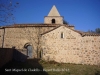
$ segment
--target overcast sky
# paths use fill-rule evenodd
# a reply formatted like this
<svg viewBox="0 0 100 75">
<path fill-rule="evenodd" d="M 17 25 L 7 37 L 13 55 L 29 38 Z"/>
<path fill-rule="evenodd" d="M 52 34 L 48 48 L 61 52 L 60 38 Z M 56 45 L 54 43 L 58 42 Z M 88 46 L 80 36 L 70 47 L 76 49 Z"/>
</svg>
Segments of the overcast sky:
<svg viewBox="0 0 100 75">
<path fill-rule="evenodd" d="M 100 28 L 100 0 L 12 0 L 14 4 L 14 2 L 19 2 L 19 6 L 16 8 L 16 12 L 14 12 L 14 15 L 16 19 L 15 18 L 15 23 L 19 24 L 22 23 L 20 24 L 25 23 L 44 23 L 44 17 L 45 15 L 46 17 L 54 4 L 57 8 L 61 16 L 64 16 L 64 19 L 68 22 L 70 23 L 68 24 L 74 25 L 76 30 L 87 31 L 90 29 L 91 30 L 95 30 L 95 28 Z"/>
</svg>

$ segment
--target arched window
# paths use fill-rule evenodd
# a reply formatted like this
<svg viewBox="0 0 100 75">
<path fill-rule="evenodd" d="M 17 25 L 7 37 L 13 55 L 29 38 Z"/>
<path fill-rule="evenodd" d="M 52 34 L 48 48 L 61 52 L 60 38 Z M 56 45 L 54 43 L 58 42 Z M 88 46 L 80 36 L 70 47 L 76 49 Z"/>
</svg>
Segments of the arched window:
<svg viewBox="0 0 100 75">
<path fill-rule="evenodd" d="M 64 34 L 65 33 L 61 32 L 61 38 L 64 38 Z"/>
<path fill-rule="evenodd" d="M 52 23 L 55 23 L 55 19 L 52 19 Z"/>
<path fill-rule="evenodd" d="M 26 55 L 27 53 L 28 58 L 33 58 L 33 47 L 30 43 L 26 43 L 24 46 L 24 48 L 28 49 L 27 50 Z"/>
</svg>

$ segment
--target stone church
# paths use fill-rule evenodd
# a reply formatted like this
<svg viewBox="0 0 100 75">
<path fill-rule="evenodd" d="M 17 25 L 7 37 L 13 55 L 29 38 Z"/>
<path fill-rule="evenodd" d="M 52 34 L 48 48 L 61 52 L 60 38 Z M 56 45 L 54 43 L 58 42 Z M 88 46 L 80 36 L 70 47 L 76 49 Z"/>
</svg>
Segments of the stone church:
<svg viewBox="0 0 100 75">
<path fill-rule="evenodd" d="M 32 59 L 35 58 L 40 58 L 44 60 L 51 61 L 55 61 L 61 63 L 69 63 L 82 64 L 99 65 L 100 65 L 100 34 L 84 32 L 80 31 L 74 29 L 74 26 L 66 24 L 63 24 L 63 21 L 64 17 L 60 15 L 54 4 L 47 17 L 46 15 L 44 18 L 44 23 L 42 24 L 15 24 L 13 25 L 0 27 L 0 47 L 3 48 L 10 48 L 14 47 L 15 48 L 22 53 L 28 56 L 28 58 Z"/>
</svg>

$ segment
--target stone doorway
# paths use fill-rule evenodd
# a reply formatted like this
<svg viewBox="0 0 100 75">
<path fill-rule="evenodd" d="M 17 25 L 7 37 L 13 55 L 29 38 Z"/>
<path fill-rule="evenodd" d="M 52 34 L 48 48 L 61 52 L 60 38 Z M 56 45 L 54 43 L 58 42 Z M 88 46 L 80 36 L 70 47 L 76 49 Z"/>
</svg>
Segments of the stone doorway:
<svg viewBox="0 0 100 75">
<path fill-rule="evenodd" d="M 27 43 L 24 45 L 24 49 L 25 47 L 27 51 L 26 52 L 26 56 L 27 54 L 28 58 L 33 58 L 33 46 L 31 44 Z"/>
<path fill-rule="evenodd" d="M 33 58 L 33 49 L 31 45 L 28 45 L 27 48 L 27 54 L 28 58 Z"/>
</svg>

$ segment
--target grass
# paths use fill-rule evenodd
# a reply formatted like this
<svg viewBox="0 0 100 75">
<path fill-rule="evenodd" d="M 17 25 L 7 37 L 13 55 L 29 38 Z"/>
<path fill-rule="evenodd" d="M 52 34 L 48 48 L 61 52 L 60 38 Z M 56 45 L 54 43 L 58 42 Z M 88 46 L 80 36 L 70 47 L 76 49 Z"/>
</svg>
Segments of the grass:
<svg viewBox="0 0 100 75">
<path fill-rule="evenodd" d="M 66 71 L 57 71 L 59 72 L 54 71 L 50 71 L 50 73 L 48 70 L 48 74 L 50 75 L 100 75 L 100 67 L 98 67 L 94 65 L 83 65 L 69 64 L 63 64 L 65 63 L 61 64 L 57 63 L 53 61 L 54 62 L 46 62 L 41 60 L 40 62 L 44 68 L 49 69 L 58 69 L 62 70 L 62 69 Z M 56 74 L 56 73 L 57 73 L 58 74 Z"/>
<path fill-rule="evenodd" d="M 25 62 L 14 62 L 14 61 L 7 64 L 3 67 L 2 67 L 0 71 L 0 75 L 6 75 L 10 74 L 15 75 L 100 75 L 100 67 L 93 65 L 82 65 L 70 64 L 58 63 L 53 61 L 47 62 L 46 62 L 42 60 L 34 59 L 35 60 L 30 59 Z M 19 71 L 20 72 L 14 71 L 7 71 L 9 72 L 5 71 L 5 69 L 10 69 L 12 70 L 17 69 L 21 70 L 21 72 Z M 26 69 L 27 71 L 24 70 Z M 37 71 L 34 71 L 35 70 Z"/>
</svg>

